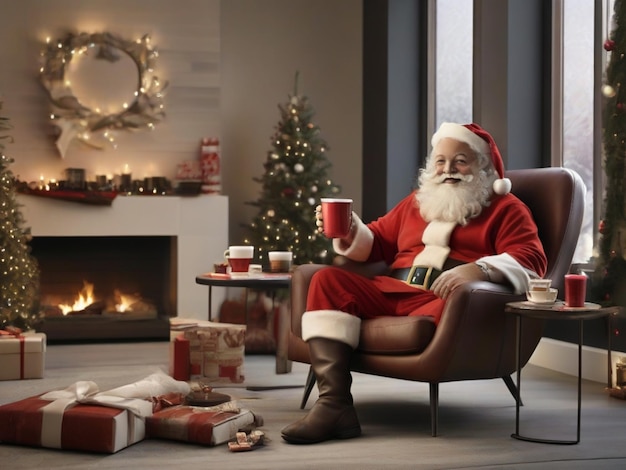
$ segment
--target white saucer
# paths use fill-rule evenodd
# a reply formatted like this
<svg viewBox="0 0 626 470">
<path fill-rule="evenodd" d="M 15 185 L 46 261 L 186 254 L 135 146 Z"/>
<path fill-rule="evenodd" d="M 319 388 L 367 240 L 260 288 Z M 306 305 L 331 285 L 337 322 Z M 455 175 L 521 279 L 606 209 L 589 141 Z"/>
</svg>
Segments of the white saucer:
<svg viewBox="0 0 626 470">
<path fill-rule="evenodd" d="M 537 302 L 536 301 L 526 300 L 531 304 L 541 306 L 546 306 L 553 305 L 557 302 L 555 301 Z"/>
</svg>

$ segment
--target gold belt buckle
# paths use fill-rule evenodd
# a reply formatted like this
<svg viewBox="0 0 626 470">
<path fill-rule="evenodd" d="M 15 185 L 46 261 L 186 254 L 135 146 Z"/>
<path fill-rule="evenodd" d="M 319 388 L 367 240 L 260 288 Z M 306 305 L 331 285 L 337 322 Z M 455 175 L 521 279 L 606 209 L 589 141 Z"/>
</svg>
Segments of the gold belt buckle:
<svg viewBox="0 0 626 470">
<path fill-rule="evenodd" d="M 428 290 L 430 285 L 430 279 L 432 275 L 433 271 L 433 267 L 416 266 L 412 266 L 409 272 L 405 281 L 409 285 Z M 419 271 L 425 270 L 422 278 L 422 272 L 417 272 Z"/>
</svg>

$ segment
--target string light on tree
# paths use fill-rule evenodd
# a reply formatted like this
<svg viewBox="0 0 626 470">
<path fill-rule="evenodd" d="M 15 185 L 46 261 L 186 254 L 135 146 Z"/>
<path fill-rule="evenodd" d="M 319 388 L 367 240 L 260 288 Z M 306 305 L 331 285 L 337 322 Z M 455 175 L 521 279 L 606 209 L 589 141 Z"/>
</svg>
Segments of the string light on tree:
<svg viewBox="0 0 626 470">
<path fill-rule="evenodd" d="M 24 228 L 24 221 L 16 199 L 15 184 L 15 179 L 9 167 L 14 160 L 4 154 L 4 142 L 10 141 L 10 136 L 5 133 L 10 127 L 8 118 L 0 116 L 0 273 L 0 330 L 10 326 L 28 330 L 33 327 L 39 316 L 38 308 L 39 288 L 39 270 L 35 258 L 31 255 L 28 243 L 30 236 L 29 230 Z M 0 100 L 0 110 L 3 104 Z"/>
<path fill-rule="evenodd" d="M 604 215 L 598 228 L 600 234 L 599 251 L 593 285 L 593 297 L 606 305 L 626 305 L 626 214 L 624 205 L 626 200 L 626 169 L 624 156 L 626 155 L 626 113 L 623 112 L 626 95 L 621 85 L 626 79 L 626 63 L 623 59 L 626 52 L 626 4 L 624 0 L 616 0 L 614 4 L 614 13 L 610 30 L 610 37 L 605 40 L 603 46 L 609 58 L 605 76 L 605 82 L 601 90 L 604 99 L 603 134 L 604 168 L 606 176 L 606 186 L 604 202 Z"/>
<path fill-rule="evenodd" d="M 328 263 L 332 260 L 328 256 L 331 241 L 322 236 L 317 236 L 317 229 L 315 223 L 315 208 L 321 198 L 333 196 L 339 193 L 341 189 L 327 176 L 331 165 L 326 155 L 327 143 L 320 137 L 320 129 L 312 121 L 315 113 L 306 96 L 298 94 L 298 74 L 296 74 L 294 92 L 285 104 L 279 106 L 281 118 L 270 141 L 273 148 L 267 152 L 267 158 L 263 165 L 265 170 L 264 175 L 253 180 L 262 185 L 260 198 L 256 201 L 248 203 L 259 208 L 258 213 L 249 225 L 245 243 L 254 245 L 260 262 L 266 262 L 265 256 L 268 251 L 281 250 L 289 250 L 293 252 L 294 264 L 317 263 Z"/>
</svg>

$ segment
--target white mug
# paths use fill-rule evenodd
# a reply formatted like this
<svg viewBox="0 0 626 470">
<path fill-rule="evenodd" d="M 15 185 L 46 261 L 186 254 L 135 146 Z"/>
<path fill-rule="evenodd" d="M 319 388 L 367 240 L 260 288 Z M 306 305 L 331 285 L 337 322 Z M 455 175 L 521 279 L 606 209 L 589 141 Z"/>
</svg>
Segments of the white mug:
<svg viewBox="0 0 626 470">
<path fill-rule="evenodd" d="M 229 258 L 240 259 L 253 258 L 254 252 L 254 246 L 229 246 L 229 248 L 224 252 L 224 256 L 227 260 Z"/>
</svg>

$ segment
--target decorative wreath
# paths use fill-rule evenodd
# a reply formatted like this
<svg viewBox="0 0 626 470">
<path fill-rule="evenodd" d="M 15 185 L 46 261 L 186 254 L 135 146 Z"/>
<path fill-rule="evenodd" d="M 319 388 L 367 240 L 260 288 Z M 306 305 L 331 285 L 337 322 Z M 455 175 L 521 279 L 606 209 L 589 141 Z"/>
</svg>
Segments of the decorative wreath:
<svg viewBox="0 0 626 470">
<path fill-rule="evenodd" d="M 136 41 L 126 40 L 110 33 L 69 33 L 57 41 L 48 41 L 42 52 L 42 65 L 40 71 L 40 81 L 47 91 L 52 107 L 51 119 L 58 128 L 57 147 L 63 157 L 70 142 L 75 138 L 96 148 L 103 148 L 102 143 L 94 141 L 93 137 L 97 136 L 114 145 L 114 137 L 110 131 L 125 130 L 151 129 L 165 117 L 163 99 L 167 82 L 161 82 L 154 73 L 154 65 L 159 54 L 150 44 L 150 37 L 146 35 Z M 65 77 L 68 66 L 74 57 L 93 47 L 98 47 L 97 58 L 113 62 L 118 61 L 120 52 L 128 55 L 137 66 L 139 79 L 134 101 L 124 109 L 114 114 L 104 114 L 99 110 L 91 109 L 80 102 L 66 83 Z"/>
</svg>

